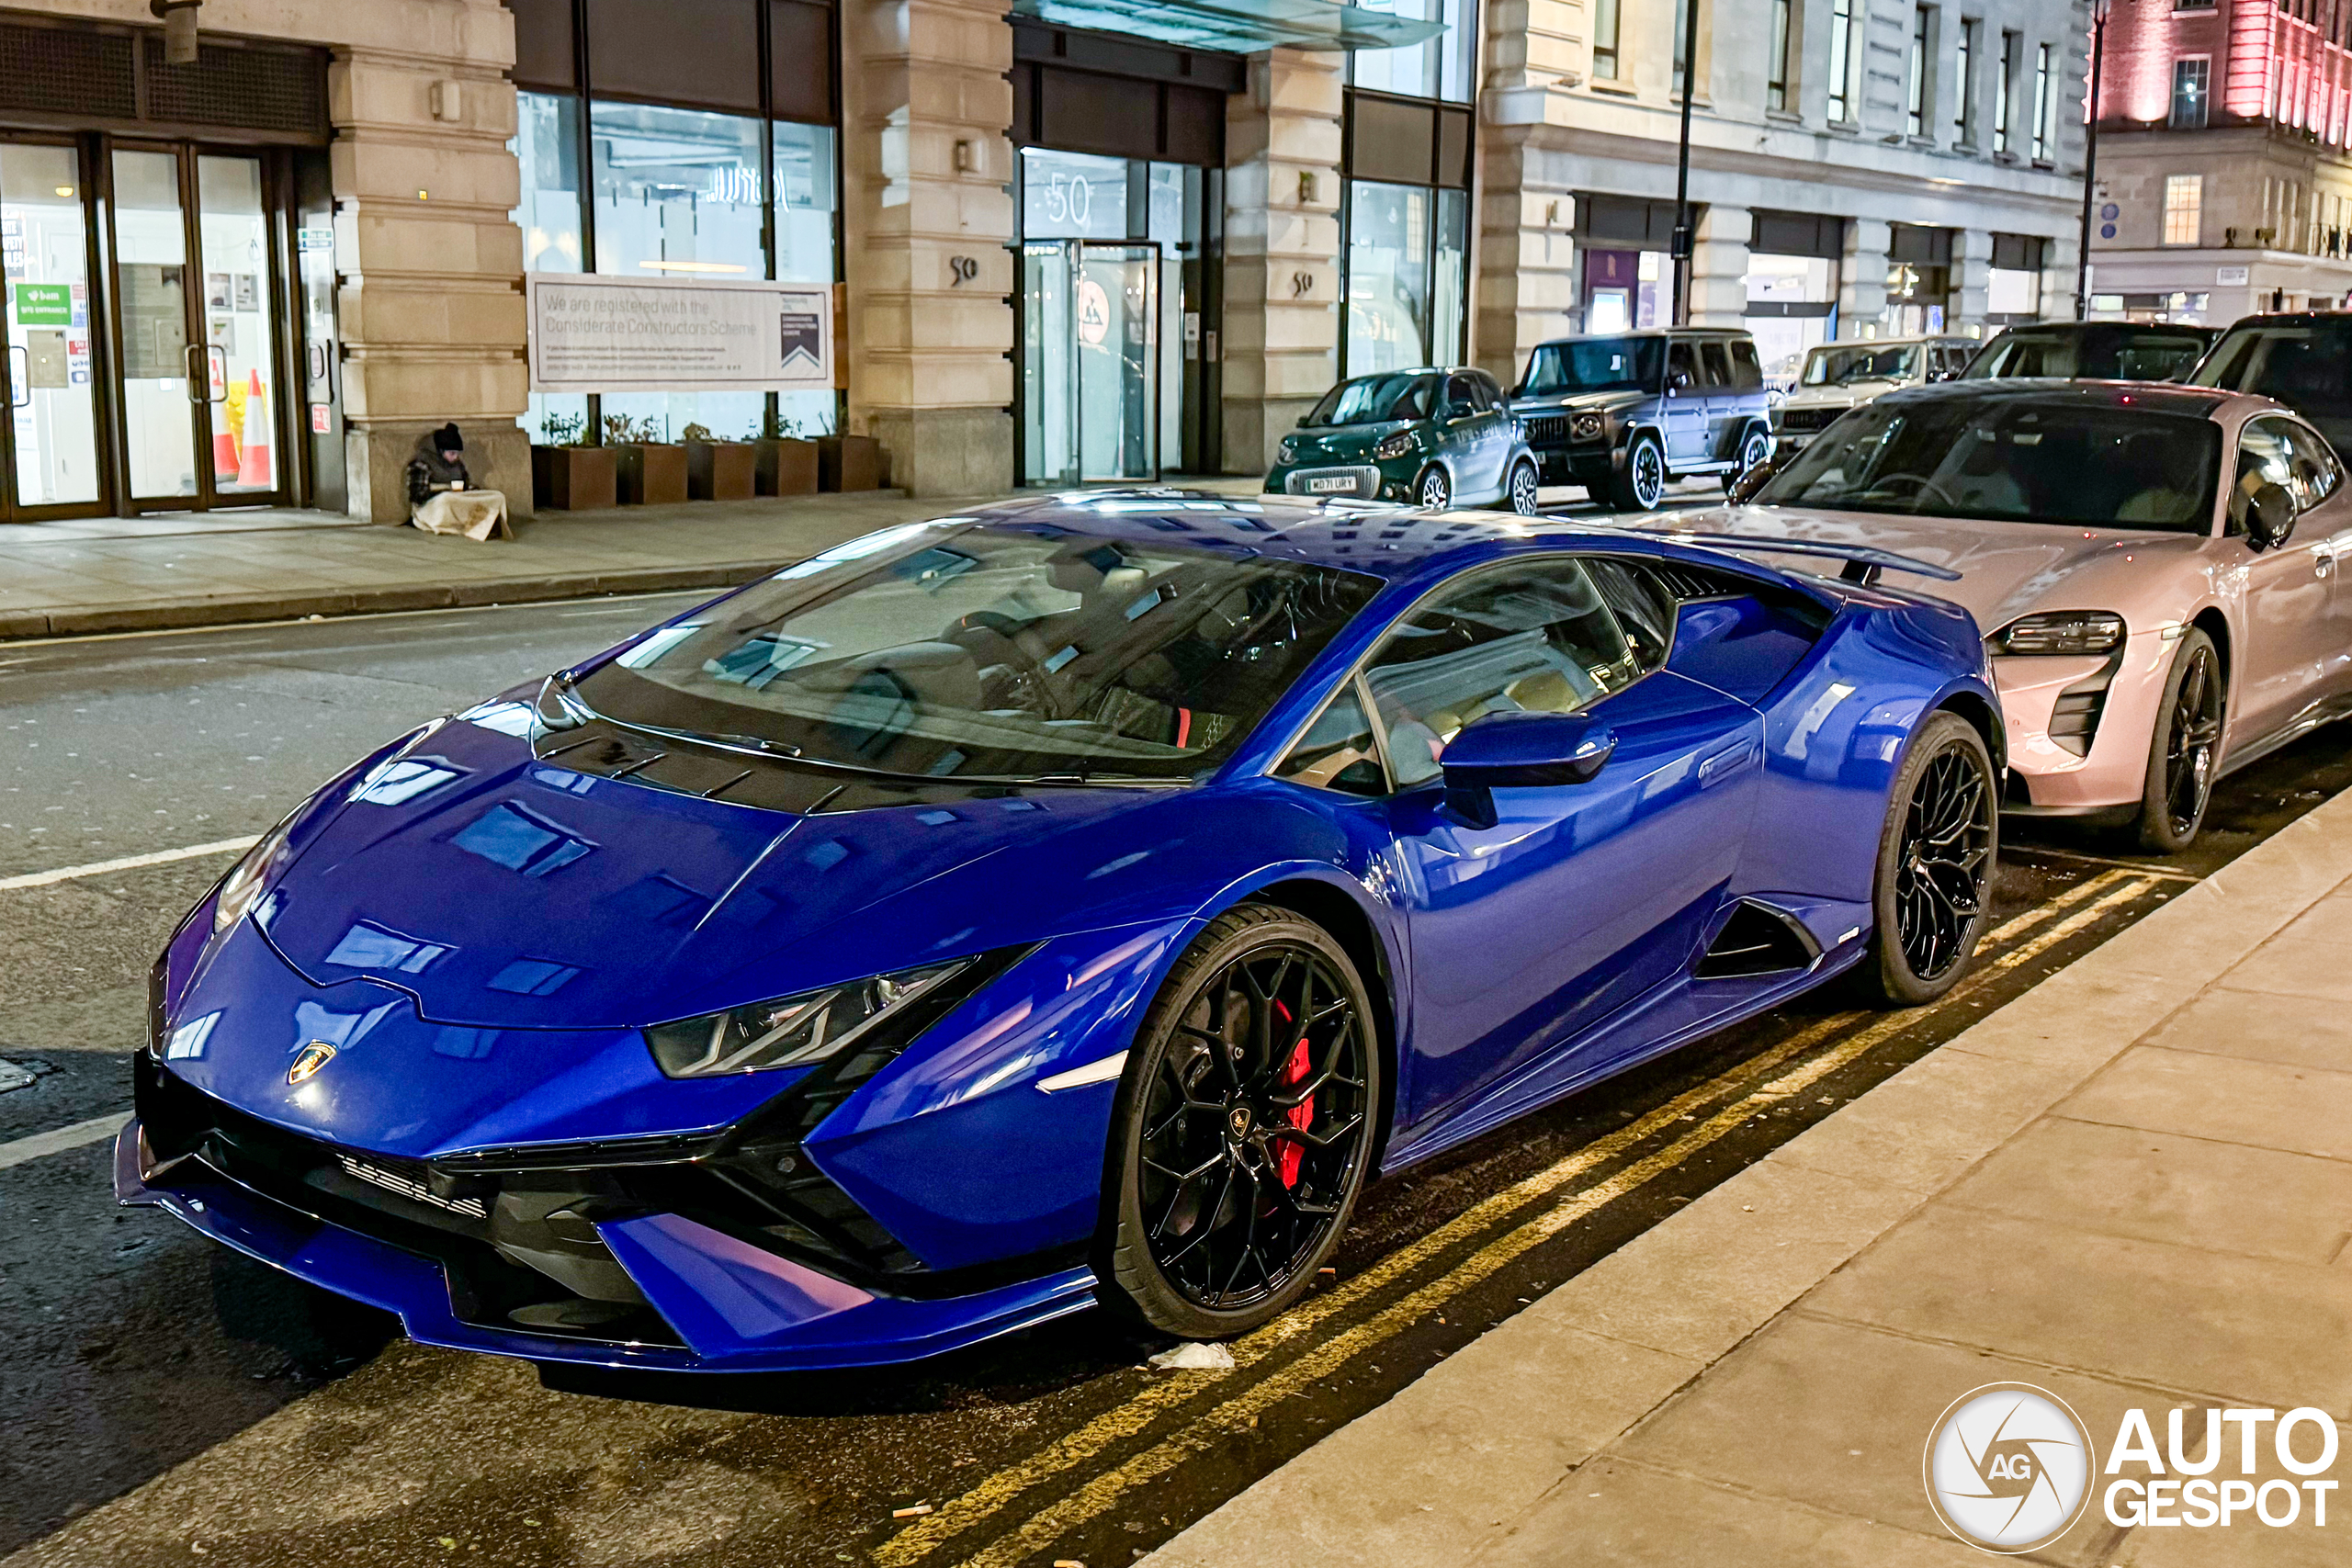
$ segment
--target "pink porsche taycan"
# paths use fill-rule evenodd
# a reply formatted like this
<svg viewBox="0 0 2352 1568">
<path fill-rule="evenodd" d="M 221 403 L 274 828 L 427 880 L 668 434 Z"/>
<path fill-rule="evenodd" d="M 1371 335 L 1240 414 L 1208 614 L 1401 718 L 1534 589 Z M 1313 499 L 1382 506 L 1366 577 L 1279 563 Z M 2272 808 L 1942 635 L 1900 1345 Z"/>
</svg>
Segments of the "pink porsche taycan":
<svg viewBox="0 0 2352 1568">
<path fill-rule="evenodd" d="M 2352 551 L 2352 495 L 2341 459 L 2310 424 L 2269 399 L 2151 382 L 1961 381 L 1896 392 L 1848 414 L 1727 508 L 1659 521 L 1670 532 L 1798 538 L 1892 550 L 1960 572 L 1935 591 L 1970 609 L 1985 637 L 2010 741 L 2005 809 L 2136 829 L 2145 849 L 2174 852 L 2196 838 L 2214 780 L 2352 710 L 2352 588 L 2340 564 Z"/>
</svg>

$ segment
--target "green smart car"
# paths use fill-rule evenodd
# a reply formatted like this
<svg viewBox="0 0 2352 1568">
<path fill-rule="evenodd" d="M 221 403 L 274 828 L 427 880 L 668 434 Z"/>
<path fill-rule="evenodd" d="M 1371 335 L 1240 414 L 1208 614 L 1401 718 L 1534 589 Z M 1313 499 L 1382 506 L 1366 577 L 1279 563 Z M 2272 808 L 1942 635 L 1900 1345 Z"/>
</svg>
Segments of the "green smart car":
<svg viewBox="0 0 2352 1568">
<path fill-rule="evenodd" d="M 1535 460 L 1496 381 L 1481 369 L 1400 369 L 1356 378 L 1336 386 L 1282 443 L 1263 489 L 1272 493 L 1406 502 L 1427 507 L 1503 504 L 1524 515 L 1537 512 L 1538 470 Z"/>
</svg>

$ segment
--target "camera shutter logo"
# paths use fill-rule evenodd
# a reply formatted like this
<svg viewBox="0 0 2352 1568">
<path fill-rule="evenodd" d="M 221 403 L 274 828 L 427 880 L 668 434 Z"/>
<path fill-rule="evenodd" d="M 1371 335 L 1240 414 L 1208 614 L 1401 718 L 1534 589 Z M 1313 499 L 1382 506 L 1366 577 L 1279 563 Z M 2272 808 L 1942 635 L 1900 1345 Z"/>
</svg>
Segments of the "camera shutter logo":
<svg viewBox="0 0 2352 1568">
<path fill-rule="evenodd" d="M 1949 1405 L 1931 1430 L 1923 1461 L 1928 1498 L 1939 1520 L 1958 1538 L 1988 1552 L 2012 1554 L 2034 1551 L 2062 1537 L 2081 1517 L 2088 1502 L 2096 1459 L 2085 1427 L 2067 1404 L 2043 1389 L 2019 1383 L 1996 1383 L 1974 1389 Z"/>
</svg>

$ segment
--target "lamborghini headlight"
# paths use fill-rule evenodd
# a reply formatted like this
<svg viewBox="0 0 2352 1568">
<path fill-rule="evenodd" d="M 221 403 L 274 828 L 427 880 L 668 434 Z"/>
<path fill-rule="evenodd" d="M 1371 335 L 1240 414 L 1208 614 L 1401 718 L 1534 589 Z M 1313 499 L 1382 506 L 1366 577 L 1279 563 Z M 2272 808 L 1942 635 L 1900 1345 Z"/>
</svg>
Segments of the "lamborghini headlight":
<svg viewBox="0 0 2352 1568">
<path fill-rule="evenodd" d="M 267 831 L 230 872 L 219 889 L 212 919 L 215 936 L 231 929 L 252 909 L 285 860 L 289 827 L 293 819 L 290 816 Z"/>
<path fill-rule="evenodd" d="M 2110 653 L 2122 645 L 2127 632 L 2123 617 L 2109 612 L 2068 611 L 2028 615 L 2009 624 L 1991 638 L 1994 652 L 2010 656 L 2099 655 Z"/>
<path fill-rule="evenodd" d="M 967 958 L 888 974 L 646 1029 L 645 1036 L 661 1069 L 671 1077 L 702 1077 L 807 1066 L 839 1055 L 888 1015 L 928 994 L 978 961 Z"/>
<path fill-rule="evenodd" d="M 1386 460 L 1408 456 L 1415 450 L 1416 442 L 1413 432 L 1408 430 L 1394 434 L 1381 440 L 1374 450 L 1374 459 Z"/>
</svg>

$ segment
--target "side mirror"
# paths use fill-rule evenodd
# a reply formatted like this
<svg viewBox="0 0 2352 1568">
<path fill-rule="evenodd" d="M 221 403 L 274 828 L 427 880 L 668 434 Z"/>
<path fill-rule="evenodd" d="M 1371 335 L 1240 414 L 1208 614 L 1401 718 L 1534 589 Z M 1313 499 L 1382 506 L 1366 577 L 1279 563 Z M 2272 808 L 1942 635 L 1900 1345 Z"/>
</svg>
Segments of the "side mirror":
<svg viewBox="0 0 2352 1568">
<path fill-rule="evenodd" d="M 2258 551 L 2276 547 L 2285 543 L 2292 533 L 2296 517 L 2295 505 L 2291 495 L 2284 487 L 2274 482 L 2266 482 L 2252 496 L 2245 522 L 2251 546 Z"/>
<path fill-rule="evenodd" d="M 1447 745 L 1441 759 L 1448 807 L 1474 826 L 1491 827 L 1497 819 L 1490 791 L 1498 787 L 1541 787 L 1579 784 L 1598 775 L 1618 744 L 1614 732 L 1585 713 L 1501 712 L 1486 715 L 1463 728 Z"/>
<path fill-rule="evenodd" d="M 1727 499 L 1732 505 L 1747 504 L 1776 475 L 1781 466 L 1781 457 L 1776 454 L 1751 468 L 1738 477 L 1729 489 Z"/>
</svg>

